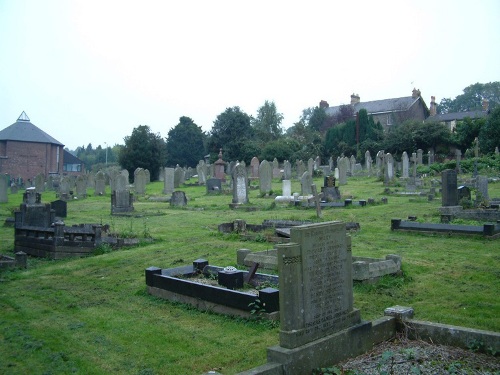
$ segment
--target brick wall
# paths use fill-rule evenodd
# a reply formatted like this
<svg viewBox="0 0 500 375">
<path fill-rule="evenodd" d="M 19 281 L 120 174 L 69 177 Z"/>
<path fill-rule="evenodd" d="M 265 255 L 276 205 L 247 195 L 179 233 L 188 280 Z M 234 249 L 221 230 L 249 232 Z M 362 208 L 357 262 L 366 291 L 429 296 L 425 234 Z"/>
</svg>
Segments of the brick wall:
<svg viewBox="0 0 500 375">
<path fill-rule="evenodd" d="M 8 174 L 13 178 L 22 177 L 24 181 L 33 180 L 37 174 L 42 173 L 47 177 L 51 173 L 62 173 L 63 159 L 63 150 L 62 146 L 46 143 L 25 142 L 13 141 L 0 142 L 0 173 Z M 59 161 L 57 160 L 59 150 Z"/>
</svg>

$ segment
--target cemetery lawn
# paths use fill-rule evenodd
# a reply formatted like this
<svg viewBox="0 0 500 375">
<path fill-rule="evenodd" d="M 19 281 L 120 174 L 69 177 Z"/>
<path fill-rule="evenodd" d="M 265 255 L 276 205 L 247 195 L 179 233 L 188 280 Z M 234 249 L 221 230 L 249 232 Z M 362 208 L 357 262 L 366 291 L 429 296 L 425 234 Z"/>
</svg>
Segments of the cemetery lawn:
<svg viewBox="0 0 500 375">
<path fill-rule="evenodd" d="M 255 241 L 245 241 L 237 236 L 218 234 L 217 225 L 240 218 L 252 224 L 259 224 L 266 219 L 359 222 L 361 229 L 351 233 L 353 255 L 383 258 L 388 254 L 402 255 L 404 275 L 396 277 L 385 277 L 375 284 L 354 284 L 354 305 L 361 310 L 362 319 L 370 320 L 380 317 L 387 306 L 402 305 L 414 307 L 416 319 L 500 332 L 500 240 L 488 240 L 478 236 L 434 235 L 390 231 L 390 219 L 416 216 L 418 221 L 439 222 L 440 196 L 430 203 L 426 197 L 413 197 L 384 194 L 383 184 L 374 178 L 350 178 L 347 185 L 340 187 L 342 198 L 352 196 L 353 200 L 374 198 L 378 204 L 361 207 L 323 209 L 323 218 L 317 219 L 315 210 L 277 204 L 270 198 L 261 197 L 258 188 L 249 192 L 250 205 L 259 208 L 255 211 L 230 210 L 231 193 L 207 196 L 205 187 L 187 186 L 178 189 L 186 192 L 189 201 L 187 208 L 171 208 L 168 203 L 148 201 L 149 196 L 162 196 L 163 182 L 147 184 L 145 197 L 139 197 L 132 217 L 111 216 L 109 190 L 106 197 L 93 197 L 90 189 L 88 199 L 69 201 L 66 224 L 93 223 L 109 224 L 111 231 L 125 237 L 136 236 L 142 240 L 139 246 L 114 250 L 101 247 L 99 255 L 84 258 L 54 261 L 30 257 L 27 270 L 0 270 L 0 374 L 199 374 L 211 370 L 232 374 L 266 363 L 266 347 L 278 344 L 278 328 L 266 322 L 225 317 L 156 298 L 146 294 L 144 270 L 151 266 L 166 268 L 191 264 L 196 258 L 205 258 L 214 266 L 236 266 L 236 250 L 242 248 L 258 251 L 274 247 L 259 238 Z M 0 227 L 1 254 L 13 255 L 13 227 Z M 0 219 L 11 217 L 21 202 L 22 193 L 8 196 L 10 202 L 0 204 Z M 500 197 L 500 183 L 488 185 L 490 197 Z M 47 203 L 56 199 L 54 192 L 44 192 L 41 201 Z M 273 180 L 274 193 L 281 194 L 281 181 Z M 299 181 L 292 181 L 292 191 L 300 191 Z M 380 203 L 382 197 L 388 197 L 388 204 Z M 322 179 L 315 179 L 316 186 L 322 186 Z"/>
</svg>

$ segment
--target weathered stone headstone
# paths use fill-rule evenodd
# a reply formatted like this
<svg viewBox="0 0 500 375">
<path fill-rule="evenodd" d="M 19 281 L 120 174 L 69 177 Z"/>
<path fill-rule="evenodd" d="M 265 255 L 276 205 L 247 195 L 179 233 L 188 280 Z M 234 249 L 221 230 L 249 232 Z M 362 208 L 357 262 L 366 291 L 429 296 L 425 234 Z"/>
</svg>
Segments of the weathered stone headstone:
<svg viewBox="0 0 500 375">
<path fill-rule="evenodd" d="M 164 168 L 164 182 L 163 193 L 166 194 L 172 194 L 174 190 L 174 181 L 175 177 L 174 176 L 174 169 L 172 168 Z"/>
<path fill-rule="evenodd" d="M 301 195 L 303 196 L 307 196 L 312 194 L 312 191 L 311 186 L 313 183 L 312 175 L 307 171 L 305 172 L 304 172 L 301 178 Z"/>
<path fill-rule="evenodd" d="M 45 177 L 43 173 L 39 173 L 34 177 L 36 191 L 39 193 L 43 193 L 45 190 Z"/>
<path fill-rule="evenodd" d="M 214 163 L 214 177 L 220 179 L 222 183 L 225 183 L 225 167 L 226 163 L 222 158 L 222 150 L 221 148 L 218 156 L 218 160 Z"/>
<path fill-rule="evenodd" d="M 84 176 L 83 175 L 79 175 L 76 180 L 76 196 L 80 199 L 86 198 L 87 196 L 87 190 L 86 192 L 87 186 L 87 182 Z"/>
<path fill-rule="evenodd" d="M 196 168 L 198 177 L 198 184 L 201 185 L 205 185 L 207 176 L 207 169 L 204 161 L 202 160 L 200 160 Z"/>
<path fill-rule="evenodd" d="M 408 155 L 406 151 L 404 151 L 402 157 L 402 177 L 405 178 L 409 178 L 409 159 Z"/>
<path fill-rule="evenodd" d="M 170 206 L 177 206 L 182 207 L 187 205 L 187 199 L 184 191 L 174 191 L 172 194 L 170 201 Z"/>
<path fill-rule="evenodd" d="M 434 152 L 431 150 L 429 150 L 428 153 L 428 164 L 429 166 L 433 164 L 434 162 Z"/>
<path fill-rule="evenodd" d="M 307 171 L 311 174 L 309 175 L 313 176 L 314 170 L 314 160 L 311 158 L 309 158 L 307 164 Z"/>
<path fill-rule="evenodd" d="M 287 160 L 284 161 L 283 172 L 283 179 L 286 180 L 291 180 L 292 176 L 292 172 L 291 163 Z"/>
<path fill-rule="evenodd" d="M 417 161 L 418 165 L 422 165 L 423 163 L 423 151 L 422 149 L 418 149 L 417 152 Z"/>
<path fill-rule="evenodd" d="M 490 201 L 488 190 L 488 180 L 487 176 L 478 176 L 476 180 L 477 190 L 476 194 L 477 196 L 478 203 L 483 203 L 487 205 L 489 204 L 489 199 Z"/>
<path fill-rule="evenodd" d="M 305 167 L 303 161 L 301 160 L 296 160 L 296 167 L 297 179 L 300 179 L 305 171 Z"/>
<path fill-rule="evenodd" d="M 291 188 L 291 181 L 289 180 L 282 180 L 282 195 L 288 197 L 292 195 Z"/>
<path fill-rule="evenodd" d="M 69 198 L 69 194 L 72 187 L 71 181 L 69 177 L 67 176 L 63 176 L 60 181 L 59 186 L 59 197 L 64 200 L 66 200 Z"/>
<path fill-rule="evenodd" d="M 386 163 L 385 168 L 384 181 L 387 185 L 388 184 L 392 182 L 394 178 L 394 160 L 391 154 L 387 153 L 385 156 L 385 161 Z"/>
<path fill-rule="evenodd" d="M 347 172 L 349 164 L 349 160 L 347 157 L 343 157 L 339 159 L 338 166 L 339 174 L 337 180 L 339 184 L 339 185 L 343 185 L 347 184 Z"/>
<path fill-rule="evenodd" d="M 272 189 L 272 169 L 270 164 L 267 160 L 263 160 L 260 165 L 259 168 L 259 178 L 260 190 L 261 194 L 268 194 Z"/>
<path fill-rule="evenodd" d="M 216 178 L 211 178 L 207 180 L 206 184 L 207 194 L 218 194 L 222 192 L 222 182 L 220 179 Z"/>
<path fill-rule="evenodd" d="M 457 174 L 455 170 L 446 169 L 448 170 L 443 170 L 441 174 L 442 178 L 442 207 L 454 206 L 458 205 L 457 178 Z"/>
<path fill-rule="evenodd" d="M 255 179 L 259 177 L 259 168 L 260 162 L 258 158 L 257 157 L 253 157 L 251 160 L 250 164 L 251 172 L 251 178 Z"/>
<path fill-rule="evenodd" d="M 412 153 L 411 161 L 412 163 L 412 178 L 415 179 L 416 179 L 417 175 L 417 166 L 418 162 L 417 155 L 416 153 Z"/>
<path fill-rule="evenodd" d="M 144 195 L 147 181 L 147 176 L 146 171 L 142 168 L 137 168 L 134 173 L 134 189 L 136 194 L 139 195 Z"/>
<path fill-rule="evenodd" d="M 351 176 L 354 175 L 355 171 L 356 159 L 353 154 L 350 158 L 349 161 L 349 167 L 351 174 Z"/>
<path fill-rule="evenodd" d="M 98 171 L 95 177 L 95 190 L 94 195 L 105 195 L 105 182 L 106 180 L 104 172 L 100 171 Z"/>
<path fill-rule="evenodd" d="M 114 186 L 114 190 L 117 191 L 128 191 L 128 187 L 129 183 L 128 178 L 125 174 L 121 174 L 121 173 L 117 175 L 116 176 Z"/>
<path fill-rule="evenodd" d="M 455 153 L 456 157 L 456 169 L 457 173 L 461 174 L 461 156 L 462 154 L 460 149 L 456 149 Z"/>
<path fill-rule="evenodd" d="M 127 190 L 116 190 L 112 192 L 111 199 L 111 214 L 119 213 L 130 212 L 134 210 L 133 203 L 133 195 Z M 119 175 L 117 180 L 124 180 L 127 178 L 123 175 Z M 128 183 L 128 178 L 127 181 Z"/>
<path fill-rule="evenodd" d="M 182 169 L 178 164 L 175 168 L 174 173 L 174 188 L 176 189 L 180 187 L 183 182 L 183 177 L 184 173 Z"/>
<path fill-rule="evenodd" d="M 468 186 L 461 186 L 457 188 L 457 195 L 458 203 L 461 203 L 465 201 L 470 202 L 471 202 L 471 192 Z"/>
<path fill-rule="evenodd" d="M 147 184 L 151 182 L 151 175 L 149 170 L 147 169 L 144 170 L 145 176 L 145 183 Z"/>
<path fill-rule="evenodd" d="M 385 173 L 384 168 L 385 170 L 385 155 L 384 150 L 379 150 L 376 156 L 376 160 L 377 176 L 379 178 L 383 177 Z"/>
<path fill-rule="evenodd" d="M 59 218 L 63 218 L 67 217 L 67 202 L 63 200 L 57 200 L 50 203 L 51 209 L 55 211 L 54 212 L 55 216 Z"/>
<path fill-rule="evenodd" d="M 275 178 L 281 178 L 281 171 L 279 167 L 279 163 L 277 159 L 275 157 L 272 164 L 272 177 Z"/>
<path fill-rule="evenodd" d="M 240 204 L 244 204 L 248 203 L 248 181 L 247 176 L 246 169 L 244 165 L 238 163 L 234 168 L 232 176 L 233 184 L 233 195 L 232 204 L 238 205 Z"/>
<path fill-rule="evenodd" d="M 345 223 L 337 222 L 326 222 L 295 227 L 291 228 L 291 243 L 277 245 L 280 295 L 280 346 L 289 349 L 295 348 L 360 323 L 360 315 L 358 310 L 353 308 L 352 273 L 352 259 L 350 238 L 346 234 Z"/>
<path fill-rule="evenodd" d="M 9 180 L 8 175 L 4 174 L 0 174 L 0 203 L 4 203 L 8 202 L 8 186 Z"/>
<path fill-rule="evenodd" d="M 367 150 L 365 153 L 365 167 L 367 171 L 367 172 L 371 172 L 372 164 L 372 159 L 369 151 Z"/>
</svg>

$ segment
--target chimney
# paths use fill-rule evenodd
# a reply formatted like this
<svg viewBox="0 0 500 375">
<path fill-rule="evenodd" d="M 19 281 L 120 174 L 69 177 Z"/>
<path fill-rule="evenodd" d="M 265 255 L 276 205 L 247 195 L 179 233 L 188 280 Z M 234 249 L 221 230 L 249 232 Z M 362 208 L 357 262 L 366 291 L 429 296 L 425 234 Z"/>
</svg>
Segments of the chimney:
<svg viewBox="0 0 500 375">
<path fill-rule="evenodd" d="M 329 108 L 329 106 L 328 102 L 327 102 L 323 100 L 321 100 L 319 104 L 319 107 L 324 109 Z"/>
<path fill-rule="evenodd" d="M 489 101 L 487 99 L 483 99 L 482 102 L 482 110 L 486 112 L 488 112 L 489 108 Z"/>
<path fill-rule="evenodd" d="M 353 105 L 359 103 L 360 103 L 360 96 L 357 94 L 352 94 L 351 97 L 351 103 L 349 104 Z"/>
<path fill-rule="evenodd" d="M 418 90 L 414 88 L 412 92 L 412 98 L 416 99 L 420 97 L 421 95 L 421 94 L 420 90 Z"/>
<path fill-rule="evenodd" d="M 430 116 L 435 116 L 437 113 L 437 108 L 435 100 L 435 96 L 431 96 L 430 107 Z"/>
</svg>

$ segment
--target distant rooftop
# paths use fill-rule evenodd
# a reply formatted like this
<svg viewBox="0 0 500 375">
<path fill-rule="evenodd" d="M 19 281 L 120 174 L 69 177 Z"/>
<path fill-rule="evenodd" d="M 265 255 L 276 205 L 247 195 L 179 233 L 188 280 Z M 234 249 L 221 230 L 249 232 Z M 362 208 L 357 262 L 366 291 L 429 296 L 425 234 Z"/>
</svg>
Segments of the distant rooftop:
<svg viewBox="0 0 500 375">
<path fill-rule="evenodd" d="M 46 143 L 64 146 L 63 144 L 52 137 L 30 122 L 30 120 L 26 113 L 23 111 L 15 123 L 11 125 L 0 131 L 0 141 L 16 141 L 25 142 Z"/>
</svg>

